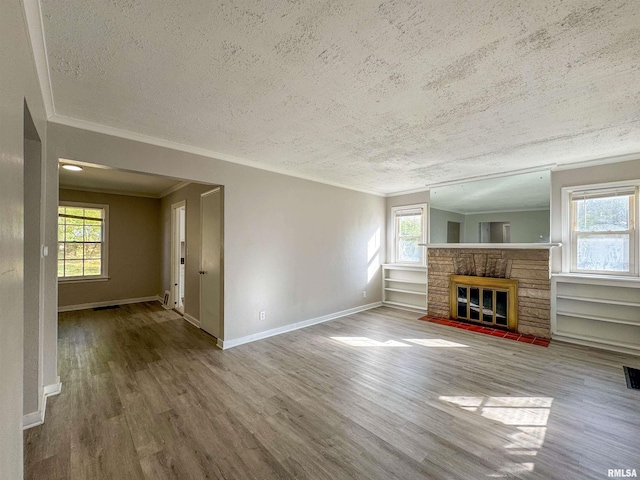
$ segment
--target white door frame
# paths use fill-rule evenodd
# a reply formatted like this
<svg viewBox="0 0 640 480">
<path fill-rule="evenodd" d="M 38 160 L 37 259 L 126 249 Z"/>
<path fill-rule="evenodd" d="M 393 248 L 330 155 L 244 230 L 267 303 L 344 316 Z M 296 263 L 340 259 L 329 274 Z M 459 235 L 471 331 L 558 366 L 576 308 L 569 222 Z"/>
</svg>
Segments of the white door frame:
<svg viewBox="0 0 640 480">
<path fill-rule="evenodd" d="M 184 305 L 182 305 L 182 309 L 179 308 L 179 299 L 177 297 L 176 292 L 178 287 L 180 275 L 180 253 L 179 249 L 180 241 L 179 218 L 179 209 L 185 207 L 185 246 L 186 244 L 186 200 L 181 201 L 171 205 L 171 278 L 170 301 L 170 305 L 182 313 L 184 313 Z M 185 258 L 185 270 L 186 268 L 186 256 Z"/>
</svg>

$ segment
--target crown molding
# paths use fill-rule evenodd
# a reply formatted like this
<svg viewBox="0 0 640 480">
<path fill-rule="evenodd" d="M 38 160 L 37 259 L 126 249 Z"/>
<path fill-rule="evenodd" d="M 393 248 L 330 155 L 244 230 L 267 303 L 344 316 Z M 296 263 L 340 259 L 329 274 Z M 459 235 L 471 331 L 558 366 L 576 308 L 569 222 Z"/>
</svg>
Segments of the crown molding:
<svg viewBox="0 0 640 480">
<path fill-rule="evenodd" d="M 48 119 L 52 123 L 90 131 L 161 147 L 227 162 L 274 173 L 297 178 L 331 186 L 377 196 L 385 197 L 385 193 L 355 187 L 335 182 L 326 181 L 318 177 L 294 173 L 285 169 L 268 165 L 227 154 L 217 152 L 202 148 L 179 143 L 159 138 L 136 133 L 104 125 L 60 115 L 54 115 Z"/>
<path fill-rule="evenodd" d="M 160 193 L 158 197 L 162 198 L 174 192 L 191 184 L 193 182 L 187 181 L 183 181 L 171 187 Z"/>
<path fill-rule="evenodd" d="M 55 107 L 53 99 L 52 87 L 47 52 L 41 9 L 39 0 L 23 0 L 23 5 L 31 49 L 45 109 L 47 117 L 50 118 L 55 115 Z"/>
<path fill-rule="evenodd" d="M 582 168 L 586 168 L 630 161 L 636 161 L 640 160 L 640 152 L 636 153 L 594 159 L 571 163 L 560 164 L 555 166 L 551 171 L 560 171 L 577 169 Z"/>
</svg>

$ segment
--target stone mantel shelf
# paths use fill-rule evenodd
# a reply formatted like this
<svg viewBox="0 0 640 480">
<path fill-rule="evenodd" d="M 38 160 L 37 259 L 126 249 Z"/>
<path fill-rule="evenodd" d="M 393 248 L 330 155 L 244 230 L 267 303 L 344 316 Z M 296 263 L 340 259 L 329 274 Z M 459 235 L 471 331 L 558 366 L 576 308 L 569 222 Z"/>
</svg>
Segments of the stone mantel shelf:
<svg viewBox="0 0 640 480">
<path fill-rule="evenodd" d="M 483 243 L 453 243 L 449 244 L 437 243 L 435 244 L 419 244 L 420 246 L 424 246 L 428 248 L 445 249 L 497 249 L 501 250 L 510 249 L 538 249 L 536 250 L 544 249 L 549 250 L 554 247 L 561 247 L 562 243 Z"/>
</svg>

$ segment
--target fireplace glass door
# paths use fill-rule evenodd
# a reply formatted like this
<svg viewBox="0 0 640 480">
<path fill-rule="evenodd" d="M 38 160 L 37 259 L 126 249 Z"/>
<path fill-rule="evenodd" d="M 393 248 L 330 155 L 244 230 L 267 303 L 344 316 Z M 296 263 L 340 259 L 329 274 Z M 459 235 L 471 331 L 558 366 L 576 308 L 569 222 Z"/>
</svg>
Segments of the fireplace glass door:
<svg viewBox="0 0 640 480">
<path fill-rule="evenodd" d="M 508 291 L 500 289 L 462 285 L 456 285 L 457 299 L 457 311 L 455 316 L 459 319 L 468 320 L 480 323 L 494 325 L 504 327 L 508 327 Z"/>
</svg>

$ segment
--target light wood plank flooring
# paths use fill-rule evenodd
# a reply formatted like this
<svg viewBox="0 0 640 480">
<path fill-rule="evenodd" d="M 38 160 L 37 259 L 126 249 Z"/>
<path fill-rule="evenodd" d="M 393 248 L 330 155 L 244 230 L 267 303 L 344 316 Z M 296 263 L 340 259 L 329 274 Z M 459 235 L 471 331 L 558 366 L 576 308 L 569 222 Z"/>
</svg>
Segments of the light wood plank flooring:
<svg viewBox="0 0 640 480">
<path fill-rule="evenodd" d="M 383 307 L 228 350 L 217 350 L 213 339 L 157 304 L 137 304 L 112 310 L 71 312 L 59 315 L 59 369 L 64 387 L 60 395 L 49 399 L 45 425 L 25 431 L 25 470 L 27 479 L 386 479 L 478 479 L 482 478 L 605 479 L 612 468 L 636 468 L 640 475 L 640 392 L 626 389 L 622 364 L 640 368 L 640 358 L 554 342 L 548 349 L 415 320 L 419 315 Z"/>
</svg>

